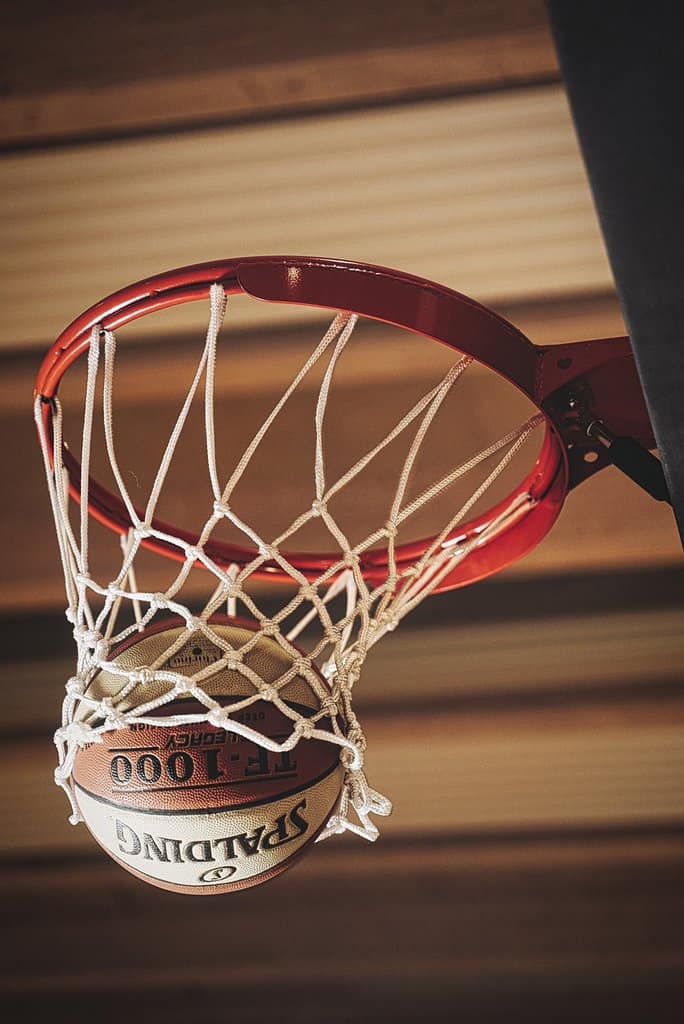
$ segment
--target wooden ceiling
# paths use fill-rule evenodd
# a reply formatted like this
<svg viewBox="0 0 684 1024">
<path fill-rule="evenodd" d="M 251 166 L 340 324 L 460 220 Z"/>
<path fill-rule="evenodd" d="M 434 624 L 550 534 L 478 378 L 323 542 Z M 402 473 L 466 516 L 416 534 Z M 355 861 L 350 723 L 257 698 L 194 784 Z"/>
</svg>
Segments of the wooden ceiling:
<svg viewBox="0 0 684 1024">
<path fill-rule="evenodd" d="M 139 884 L 103 858 L 82 828 L 68 826 L 63 798 L 52 784 L 52 731 L 73 657 L 52 527 L 31 416 L 31 385 L 43 347 L 83 307 L 131 280 L 178 264 L 242 253 L 289 250 L 374 261 L 435 278 L 493 305 L 540 345 L 623 333 L 624 329 L 570 121 L 542 2 L 495 0 L 232 4 L 211 0 L 192 11 L 176 0 L 66 1 L 12 6 L 3 19 L 4 86 L 0 100 L 3 325 L 0 329 L 4 500 L 0 526 L 4 554 L 0 607 L 5 713 L 2 717 L 0 887 L 10 920 L 0 989 L 6 1006 L 77 1019 L 96 1010 L 103 1021 L 134 1012 L 176 1021 L 193 1012 L 222 1019 L 228 1006 L 246 1024 L 285 1012 L 296 1021 L 417 1020 L 638 1022 L 681 1018 L 684 945 L 680 928 L 684 755 L 684 575 L 673 517 L 613 470 L 603 472 L 573 493 L 560 521 L 536 552 L 497 579 L 435 599 L 378 646 L 359 685 L 359 708 L 368 731 L 370 780 L 394 799 L 395 812 L 376 846 L 330 841 L 276 883 L 224 900 L 185 901 Z M 203 315 L 131 333 L 123 429 L 134 444 L 138 422 L 162 421 L 176 404 Z M 265 400 L 318 323 L 285 322 L 271 306 L 256 313 L 234 309 L 234 379 L 221 393 L 246 408 Z M 356 368 L 339 381 L 343 396 L 365 408 L 425 377 L 420 349 L 388 359 L 379 327 Z M 270 493 L 268 469 L 253 484 L 252 501 Z"/>
<path fill-rule="evenodd" d="M 325 0 L 306 0 L 293 4 L 262 0 L 240 5 L 208 0 L 189 15 L 186 5 L 155 0 L 119 0 L 118 4 L 92 6 L 78 0 L 57 4 L 40 0 L 27 9 L 15 4 L 4 17 L 4 87 L 0 105 L 0 134 L 6 145 L 51 141 L 195 125 L 217 120 L 258 118 L 354 105 L 386 104 L 402 100 L 478 90 L 488 91 L 559 79 L 558 67 L 542 0 L 453 0 L 449 3 L 397 0 L 391 5 L 351 0 L 342 5 Z"/>
<path fill-rule="evenodd" d="M 166 269 L 217 258 L 278 252 L 323 255 L 391 266 L 438 281 L 487 303 L 605 294 L 613 285 L 564 95 L 558 84 L 485 96 L 446 98 L 363 111 L 319 114 L 304 119 L 214 127 L 199 131 L 85 144 L 7 154 L 0 167 L 0 205 L 7 244 L 2 253 L 3 307 L 0 346 L 11 349 L 50 339 L 83 308 L 121 286 Z M 232 326 L 277 327 L 289 311 L 256 303 L 237 304 L 231 315 Z M 187 306 L 179 326 L 198 325 L 196 310 Z M 41 303 L 31 301 L 40 286 Z"/>
</svg>

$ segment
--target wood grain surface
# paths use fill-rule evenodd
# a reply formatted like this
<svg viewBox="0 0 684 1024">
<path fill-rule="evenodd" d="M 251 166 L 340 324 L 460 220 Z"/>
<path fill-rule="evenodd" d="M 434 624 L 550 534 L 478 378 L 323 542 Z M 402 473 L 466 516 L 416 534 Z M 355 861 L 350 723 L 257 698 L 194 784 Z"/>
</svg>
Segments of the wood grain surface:
<svg viewBox="0 0 684 1024">
<path fill-rule="evenodd" d="M 15 926 L 3 960 L 3 1000 L 8 1010 L 47 1012 L 58 1021 L 89 1016 L 96 1001 L 98 1018 L 109 1023 L 130 1015 L 149 1015 L 179 1022 L 198 1015 L 221 1019 L 229 1005 L 231 1014 L 251 1023 L 283 1012 L 301 1022 L 352 1019 L 412 1022 L 427 1014 L 434 1020 L 451 1021 L 456 1010 L 463 1021 L 616 1021 L 677 1020 L 684 1005 L 680 980 L 684 956 L 680 923 L 682 834 L 666 832 L 585 836 L 462 843 L 447 841 L 368 848 L 364 869 L 348 844 L 322 851 L 270 886 L 226 898 L 230 903 L 187 899 L 142 886 L 113 865 L 72 860 L 5 871 L 1 885 L 3 904 Z M 105 921 L 107 942 L 97 941 Z"/>
<path fill-rule="evenodd" d="M 553 299 L 610 292 L 612 281 L 569 113 L 561 87 L 554 85 L 355 111 L 333 112 L 305 118 L 215 127 L 200 131 L 8 153 L 0 163 L 0 207 L 5 245 L 0 253 L 0 283 L 4 314 L 0 328 L 0 346 L 8 350 L 47 343 L 82 310 L 118 288 L 161 271 L 206 260 L 272 253 L 325 256 L 389 266 L 435 280 L 486 303 Z M 267 328 L 294 322 L 290 308 L 245 300 L 235 302 L 230 318 L 234 326 Z M 172 322 L 198 328 L 203 320 L 191 303 L 177 309 Z"/>
<path fill-rule="evenodd" d="M 4 85 L 0 106 L 0 141 L 13 144 L 202 124 L 208 121 L 304 112 L 314 109 L 404 100 L 413 97 L 523 84 L 558 77 L 558 65 L 541 0 L 513 4 L 505 0 L 453 0 L 448 4 L 399 0 L 391 6 L 348 0 L 343 6 L 322 0 L 285 4 L 265 0 L 239 5 L 210 0 L 189 14 L 184 5 L 156 0 L 122 0 L 116 4 L 52 3 L 41 0 L 28 11 L 13 4 L 4 17 Z"/>
</svg>

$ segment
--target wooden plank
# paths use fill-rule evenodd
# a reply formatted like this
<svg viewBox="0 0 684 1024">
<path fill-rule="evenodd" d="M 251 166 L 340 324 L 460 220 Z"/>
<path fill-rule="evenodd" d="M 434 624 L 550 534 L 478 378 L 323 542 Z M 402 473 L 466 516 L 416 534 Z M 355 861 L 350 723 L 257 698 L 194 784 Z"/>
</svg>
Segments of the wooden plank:
<svg viewBox="0 0 684 1024">
<path fill-rule="evenodd" d="M 649 952 L 634 956 L 621 968 L 611 963 L 612 971 L 599 968 L 586 979 L 580 970 L 557 977 L 524 975 L 516 963 L 506 972 L 469 977 L 467 960 L 462 973 L 448 972 L 453 959 L 439 960 L 436 954 L 405 969 L 398 981 L 391 964 L 382 964 L 381 974 L 368 966 L 377 959 L 371 950 L 363 965 L 345 955 L 348 973 L 322 972 L 320 962 L 310 964 L 320 983 L 308 979 L 293 983 L 293 967 L 287 963 L 287 975 L 261 983 L 254 968 L 239 973 L 245 984 L 233 978 L 223 987 L 216 979 L 226 974 L 222 962 L 207 968 L 178 968 L 170 985 L 167 971 L 151 972 L 135 965 L 126 980 L 117 978 L 116 989 L 112 987 L 112 970 L 105 971 L 78 987 L 71 976 L 63 987 L 58 980 L 43 987 L 15 985 L 5 998 L 6 1011 L 67 1021 L 77 1012 L 86 1017 L 92 1010 L 92 1001 L 99 1002 L 98 1020 L 106 1024 L 118 1024 L 122 1016 L 161 1014 L 171 1024 L 185 1024 L 189 1006 L 198 1017 L 219 1019 L 227 1004 L 243 1024 L 257 1024 L 282 1014 L 284 1001 L 296 1006 L 298 1024 L 318 1024 L 323 1017 L 330 1024 L 343 1024 L 363 1018 L 400 1024 L 414 1024 L 418 1011 L 439 1024 L 450 1024 L 457 1003 L 461 1024 L 476 1024 L 484 1018 L 493 1022 L 505 1003 L 506 1020 L 540 1024 L 552 1019 L 559 1024 L 576 1024 L 577 1019 L 598 1024 L 597 1007 L 608 1006 L 623 1024 L 641 1024 L 645 1019 L 679 1020 L 684 1010 L 679 978 L 680 960 L 666 957 L 664 966 Z M 138 979 L 146 979 L 149 986 L 141 990 Z M 416 977 L 421 968 L 426 970 L 427 978 Z M 222 937 L 216 943 L 225 948 Z M 389 935 L 384 944 L 392 945 Z"/>
<path fill-rule="evenodd" d="M 628 696 L 618 703 L 611 701 L 489 709 L 447 707 L 425 708 L 422 713 L 370 716 L 365 723 L 368 745 L 366 764 L 370 783 L 394 801 L 394 815 L 381 823 L 384 836 L 491 832 L 503 835 L 522 830 L 552 830 L 607 826 L 667 825 L 684 822 L 684 701 L 671 696 L 650 705 Z M 94 842 L 83 826 L 68 826 L 66 800 L 53 784 L 54 751 L 49 739 L 6 739 L 0 752 L 0 770 L 6 782 L 0 801 L 1 819 L 12 824 L 0 839 L 0 854 L 6 857 L 42 856 L 92 850 Z M 352 856 L 363 857 L 365 849 L 362 844 Z"/>
<path fill-rule="evenodd" d="M 142 3 L 126 0 L 113 7 L 95 4 L 86 10 L 79 5 L 38 3 L 29 17 L 15 4 L 3 18 L 5 86 L 0 104 L 0 143 L 14 144 L 201 123 L 205 121 L 279 114 L 531 82 L 558 77 L 557 62 L 541 0 L 513 5 L 503 0 L 458 0 L 447 5 L 419 2 L 370 5 L 354 0 L 334 7 L 310 0 L 287 6 L 265 2 L 229 6 L 214 0 L 192 12 L 155 0 Z"/>
<path fill-rule="evenodd" d="M 313 253 L 393 266 L 439 281 L 485 302 L 506 302 L 610 291 L 612 281 L 564 95 L 557 86 L 220 129 L 200 133 L 10 154 L 0 164 L 0 212 L 3 222 L 1 347 L 13 349 L 50 340 L 86 306 L 127 283 L 171 267 L 219 257 L 271 252 Z M 243 300 L 230 312 L 233 329 L 299 323 L 289 307 Z M 179 328 L 201 328 L 205 310 L 186 304 L 165 322 Z M 153 316 L 139 325 L 155 332 Z"/>
<path fill-rule="evenodd" d="M 163 1014 L 165 1021 L 187 1020 L 189 1011 L 205 1019 L 220 1018 L 228 1001 L 233 1015 L 251 1024 L 281 1014 L 284 1002 L 297 1008 L 297 1021 L 368 1019 L 414 1021 L 417 1007 L 436 1021 L 452 1021 L 454 1004 L 465 1021 L 495 1020 L 503 1002 L 507 1020 L 599 1021 L 591 1007 L 621 1007 L 619 1020 L 676 1019 L 661 1011 L 682 1005 L 677 983 L 684 959 L 680 926 L 682 835 L 585 836 L 562 844 L 556 839 L 504 843 L 380 845 L 363 850 L 372 871 L 358 866 L 350 850 L 323 849 L 275 883 L 221 900 L 183 900 L 143 885 L 105 861 L 18 865 L 0 875 L 3 904 L 12 923 L 12 941 L 4 952 L 0 988 L 6 1008 L 48 1009 L 54 1020 L 87 1012 L 96 998 L 99 1018 L 111 1022 L 131 1013 Z M 36 942 L 36 919 L 40 920 L 42 941 Z M 106 943 L 99 938 L 106 921 Z"/>
<path fill-rule="evenodd" d="M 530 340 L 539 345 L 549 345 L 575 341 L 626 335 L 627 331 L 615 292 L 611 291 L 604 293 L 579 294 L 536 301 L 496 302 L 495 310 L 520 329 Z"/>
</svg>

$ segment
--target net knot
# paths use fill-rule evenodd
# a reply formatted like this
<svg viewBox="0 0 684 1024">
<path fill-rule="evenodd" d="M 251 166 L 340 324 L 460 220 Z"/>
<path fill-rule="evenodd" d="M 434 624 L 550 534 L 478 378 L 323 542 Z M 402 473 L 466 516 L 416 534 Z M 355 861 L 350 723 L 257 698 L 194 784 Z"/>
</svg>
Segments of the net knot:
<svg viewBox="0 0 684 1024">
<path fill-rule="evenodd" d="M 350 710 L 348 716 L 349 727 L 346 734 L 349 741 L 359 753 L 365 751 L 366 747 L 366 739 L 354 712 Z"/>
<path fill-rule="evenodd" d="M 315 729 L 315 724 L 306 718 L 300 717 L 296 721 L 294 727 L 294 732 L 298 739 L 302 738 L 305 739 L 310 739 Z"/>
<path fill-rule="evenodd" d="M 363 766 L 363 753 L 358 747 L 353 745 L 344 747 L 340 755 L 340 760 L 349 773 L 354 773 L 359 772 Z"/>
<path fill-rule="evenodd" d="M 389 539 L 390 538 L 395 538 L 398 532 L 398 526 L 394 521 L 388 520 L 385 525 L 385 531 Z"/>
<path fill-rule="evenodd" d="M 260 625 L 260 629 L 264 636 L 271 637 L 275 636 L 280 631 L 278 626 L 272 619 L 262 619 Z"/>
<path fill-rule="evenodd" d="M 357 566 L 359 561 L 358 556 L 355 552 L 351 551 L 344 552 L 343 561 L 344 566 L 348 569 L 352 569 Z"/>
<path fill-rule="evenodd" d="M 204 624 L 202 620 L 192 615 L 187 615 L 185 621 L 186 629 L 192 633 L 196 633 L 201 631 Z"/>
<path fill-rule="evenodd" d="M 317 596 L 317 591 L 315 587 L 308 583 L 303 583 L 299 589 L 299 595 L 302 599 L 313 602 Z"/>
<path fill-rule="evenodd" d="M 213 513 L 215 517 L 222 518 L 222 517 L 229 518 L 231 514 L 230 506 L 216 499 L 213 504 Z"/>
<path fill-rule="evenodd" d="M 72 697 L 83 695 L 85 691 L 85 686 L 83 680 L 77 676 L 73 676 L 67 681 L 65 689 L 67 694 Z"/>
<path fill-rule="evenodd" d="M 292 663 L 292 668 L 296 671 L 297 675 L 305 675 L 310 668 L 310 661 L 303 657 L 295 658 Z"/>
<path fill-rule="evenodd" d="M 324 501 L 316 499 L 312 502 L 311 509 L 311 513 L 313 517 L 320 517 L 326 509 L 326 505 Z"/>
<path fill-rule="evenodd" d="M 137 669 L 133 670 L 128 673 L 128 678 L 131 683 L 135 685 L 147 686 L 154 682 L 155 678 L 155 672 L 148 667 L 142 667 Z"/>
<path fill-rule="evenodd" d="M 324 697 L 320 702 L 320 706 L 324 716 L 331 718 L 336 718 L 338 711 L 337 703 L 332 696 Z"/>
<path fill-rule="evenodd" d="M 359 677 L 361 673 L 363 665 L 363 658 L 358 651 L 353 650 L 346 656 L 344 666 L 345 676 L 355 682 Z"/>
<path fill-rule="evenodd" d="M 166 595 L 160 592 L 157 592 L 152 595 L 150 602 L 150 607 L 154 610 L 160 610 L 168 607 L 168 601 Z"/>
<path fill-rule="evenodd" d="M 376 619 L 371 620 L 371 627 L 373 631 L 382 629 L 391 632 L 395 630 L 399 623 L 399 619 L 397 618 L 396 614 L 389 611 L 385 611 L 378 615 Z"/>
<path fill-rule="evenodd" d="M 215 707 L 210 710 L 207 715 L 207 720 L 210 724 L 219 729 L 225 728 L 230 719 L 230 713 L 228 709 L 220 707 Z"/>
<path fill-rule="evenodd" d="M 144 524 L 140 524 L 132 529 L 131 533 L 135 539 L 139 542 L 149 538 L 153 534 L 150 528 Z"/>
<path fill-rule="evenodd" d="M 105 720 L 105 729 L 119 729 L 124 727 L 128 724 L 125 713 L 114 706 L 110 697 L 105 697 L 99 703 L 99 710 Z"/>
<path fill-rule="evenodd" d="M 189 693 L 193 693 L 194 689 L 190 680 L 184 678 L 180 678 L 174 683 L 171 693 L 173 697 L 182 697 Z"/>
<path fill-rule="evenodd" d="M 260 541 L 258 546 L 259 554 L 262 558 L 273 562 L 276 558 L 276 549 L 265 542 Z"/>
<path fill-rule="evenodd" d="M 96 644 L 93 653 L 94 660 L 99 663 L 106 661 L 109 651 L 109 643 L 104 639 L 100 639 Z"/>
<path fill-rule="evenodd" d="M 196 562 L 202 562 L 203 553 L 202 549 L 196 546 L 187 546 L 185 549 L 185 556 L 186 560 L 194 564 Z"/>
<path fill-rule="evenodd" d="M 77 644 L 83 647 L 91 653 L 92 660 L 98 663 L 105 661 L 109 652 L 109 644 L 97 630 L 87 628 L 83 626 L 75 627 L 74 634 Z"/>
<path fill-rule="evenodd" d="M 342 632 L 339 627 L 335 624 L 331 624 L 331 626 L 326 629 L 326 635 L 328 639 L 331 643 L 336 645 L 340 643 L 342 638 Z"/>
<path fill-rule="evenodd" d="M 278 696 L 278 689 L 274 686 L 270 684 L 262 684 L 259 688 L 259 693 L 262 699 L 269 702 L 273 702 L 277 700 Z"/>
<path fill-rule="evenodd" d="M 89 628 L 83 624 L 79 624 L 74 627 L 73 633 L 76 643 L 81 646 L 94 651 L 97 645 L 102 639 L 102 635 L 99 631 Z"/>
<path fill-rule="evenodd" d="M 56 734 L 56 738 L 65 740 L 69 744 L 75 744 L 81 748 L 91 743 L 102 743 L 102 737 L 88 723 L 76 720 L 72 722 L 67 726 L 57 730 Z"/>
<path fill-rule="evenodd" d="M 242 661 L 242 655 L 238 650 L 228 655 L 226 659 L 226 670 L 239 673 Z"/>
</svg>

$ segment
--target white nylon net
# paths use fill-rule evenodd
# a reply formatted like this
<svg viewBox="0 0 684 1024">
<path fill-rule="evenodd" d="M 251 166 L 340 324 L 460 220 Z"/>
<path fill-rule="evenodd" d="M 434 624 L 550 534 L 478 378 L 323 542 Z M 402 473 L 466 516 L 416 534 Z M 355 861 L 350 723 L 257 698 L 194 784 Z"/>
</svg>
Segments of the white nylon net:
<svg viewBox="0 0 684 1024">
<path fill-rule="evenodd" d="M 319 839 L 348 830 L 373 841 L 379 833 L 371 815 L 389 815 L 392 804 L 369 785 L 364 770 L 365 736 L 353 709 L 353 692 L 368 651 L 477 547 L 484 545 L 532 507 L 535 500 L 525 493 L 468 540 L 453 533 L 543 421 L 539 413 L 451 471 L 410 501 L 406 498 L 409 477 L 427 433 L 440 407 L 473 360 L 465 355 L 371 448 L 337 480 L 327 480 L 322 432 L 334 370 L 358 320 L 354 314 L 339 314 L 253 437 L 225 484 L 217 471 L 214 396 L 218 336 L 226 308 L 226 295 L 218 283 L 211 288 L 209 326 L 196 372 L 164 451 L 142 516 L 135 507 L 119 465 L 113 429 L 113 387 L 117 342 L 113 333 L 95 326 L 90 339 L 82 439 L 80 511 L 72 523 L 63 448 L 63 408 L 57 396 L 53 399 L 52 440 L 44 424 L 39 397 L 35 409 L 66 586 L 67 612 L 77 646 L 76 672 L 67 682 L 61 724 L 54 735 L 60 761 L 54 776 L 71 801 L 71 823 L 81 821 L 71 775 L 78 747 L 102 740 L 103 733 L 135 723 L 165 726 L 207 722 L 274 752 L 284 752 L 312 739 L 337 744 L 346 775 L 339 803 Z M 284 530 L 268 541 L 243 520 L 232 502 L 235 489 L 276 418 L 315 363 L 327 359 L 315 407 L 315 444 L 313 502 Z M 195 544 L 156 529 L 153 523 L 160 495 L 189 412 L 203 384 L 207 466 L 214 503 Z M 107 457 L 132 526 L 123 538 L 120 569 L 112 581 L 100 583 L 90 574 L 88 494 L 91 448 L 99 376 Z M 330 508 L 332 498 L 371 465 L 375 458 L 411 426 L 415 426 L 384 523 L 360 542 L 351 543 Z M 467 500 L 450 512 L 443 527 L 419 559 L 408 567 L 397 562 L 396 549 L 402 526 L 460 479 L 482 466 L 485 474 Z M 130 671 L 115 662 L 113 651 L 160 616 L 178 616 L 186 626 L 157 660 Z M 282 554 L 289 541 L 315 517 L 325 525 L 338 557 L 312 581 Z M 135 562 L 143 540 L 151 538 L 173 545 L 183 558 L 174 580 L 163 593 L 138 589 Z M 255 551 L 248 564 L 221 567 L 205 549 L 220 521 L 227 519 Z M 262 633 L 274 639 L 289 656 L 292 665 L 277 681 L 266 684 L 244 661 Z M 267 563 L 275 563 L 292 582 L 277 613 L 266 616 L 250 589 L 250 579 Z M 271 701 L 292 722 L 290 735 L 279 743 L 238 719 L 238 713 L 259 701 Z M 223 654 L 190 676 L 169 670 L 168 661 L 199 631 Z M 225 707 L 205 690 L 206 679 L 227 668 L 241 673 L 251 685 L 250 695 Z M 229 615 L 246 614 L 259 628 L 244 645 L 235 648 L 212 628 L 210 618 L 226 606 Z M 280 695 L 296 674 L 305 677 L 321 706 L 310 718 L 300 715 Z M 211 594 L 199 610 L 192 611 L 182 592 L 194 565 L 208 570 Z M 359 563 L 364 553 L 380 545 L 387 548 L 387 573 L 380 584 L 366 582 Z M 122 680 L 117 697 L 98 700 L 87 688 L 102 669 Z M 202 712 L 181 715 L 159 714 L 161 706 L 189 696 L 202 705 Z M 135 700 L 150 682 L 163 683 L 162 694 L 153 700 Z M 305 631 L 315 634 L 305 653 L 293 642 Z M 123 604 L 133 612 L 121 626 Z"/>
</svg>

